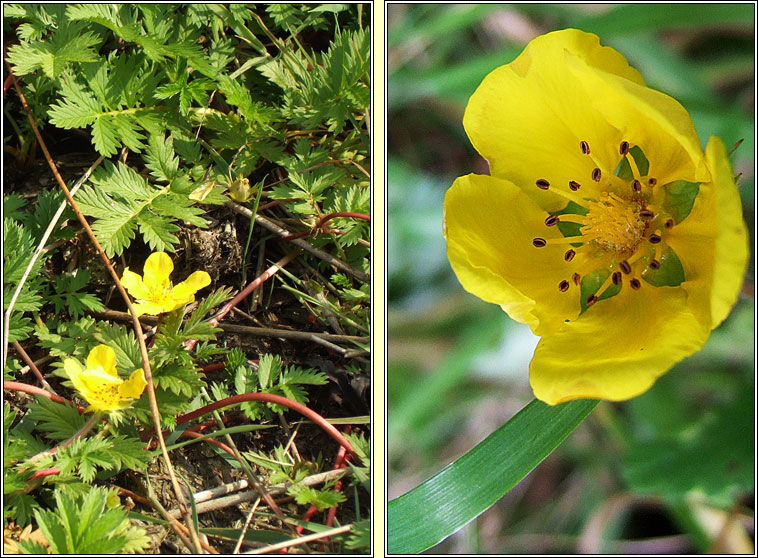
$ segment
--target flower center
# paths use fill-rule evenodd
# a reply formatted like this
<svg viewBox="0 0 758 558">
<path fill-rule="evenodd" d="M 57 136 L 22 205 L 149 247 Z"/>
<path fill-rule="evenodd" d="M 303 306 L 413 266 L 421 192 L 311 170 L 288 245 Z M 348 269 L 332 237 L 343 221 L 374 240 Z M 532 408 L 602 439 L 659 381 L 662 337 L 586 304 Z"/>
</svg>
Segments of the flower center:
<svg viewBox="0 0 758 558">
<path fill-rule="evenodd" d="M 579 147 L 583 155 L 591 159 L 594 167 L 586 178 L 599 183 L 599 194 L 596 199 L 580 197 L 581 180 L 570 180 L 565 188 L 553 185 L 545 178 L 536 179 L 537 188 L 549 190 L 569 200 L 566 209 L 548 216 L 545 220 L 546 227 L 558 226 L 563 236 L 546 239 L 539 237 L 532 239 L 536 248 L 559 244 L 572 246 L 563 255 L 563 261 L 569 264 L 566 277 L 558 286 L 560 292 L 567 292 L 572 285 L 581 287 L 582 311 L 600 300 L 617 294 L 625 284 L 635 291 L 642 287 L 641 278 L 653 286 L 678 285 L 685 279 L 681 263 L 665 242 L 666 234 L 676 223 L 665 211 L 666 194 L 663 186 L 657 186 L 656 178 L 648 176 L 649 162 L 640 148 L 624 141 L 619 145 L 620 163 L 614 172 L 603 169 L 593 156 L 588 142 L 581 141 Z M 660 270 L 665 259 L 668 268 L 664 275 Z"/>
<path fill-rule="evenodd" d="M 638 215 L 643 205 L 638 201 L 634 200 L 628 201 L 612 193 L 604 192 L 600 201 L 590 201 L 587 205 L 588 213 L 585 219 L 585 223 L 580 230 L 586 240 L 594 240 L 600 245 L 607 249 L 618 253 L 633 252 L 642 237 L 648 224 Z"/>
<path fill-rule="evenodd" d="M 165 304 L 169 301 L 171 297 L 171 292 L 174 286 L 168 281 L 164 282 L 166 283 L 158 284 L 155 288 L 151 289 L 151 299 L 153 303 L 160 304 Z"/>
<path fill-rule="evenodd" d="M 83 382 L 97 400 L 107 406 L 112 406 L 119 400 L 118 384 L 111 383 L 103 380 L 101 376 L 107 376 L 107 374 L 101 366 L 97 366 L 93 370 L 98 373 L 89 377 L 85 376 L 81 377 Z"/>
</svg>

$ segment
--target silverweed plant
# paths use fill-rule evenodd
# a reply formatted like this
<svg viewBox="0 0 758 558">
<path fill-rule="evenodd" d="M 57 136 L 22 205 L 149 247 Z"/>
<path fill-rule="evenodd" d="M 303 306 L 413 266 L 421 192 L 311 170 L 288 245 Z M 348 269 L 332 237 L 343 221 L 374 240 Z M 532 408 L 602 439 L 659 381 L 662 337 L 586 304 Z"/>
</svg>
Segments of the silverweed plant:
<svg viewBox="0 0 758 558">
<path fill-rule="evenodd" d="M 7 48 L 5 185 L 3 200 L 4 528 L 7 543 L 17 552 L 89 554 L 240 551 L 241 547 L 272 551 L 295 546 L 316 553 L 369 553 L 370 434 L 368 397 L 370 382 L 370 11 L 367 4 L 302 5 L 10 4 L 3 6 Z M 238 513 L 206 514 L 225 505 L 200 493 L 221 484 L 238 493 Z M 258 455 L 271 456 L 285 465 L 273 467 Z M 278 493 L 289 494 L 289 501 L 274 501 Z"/>
</svg>

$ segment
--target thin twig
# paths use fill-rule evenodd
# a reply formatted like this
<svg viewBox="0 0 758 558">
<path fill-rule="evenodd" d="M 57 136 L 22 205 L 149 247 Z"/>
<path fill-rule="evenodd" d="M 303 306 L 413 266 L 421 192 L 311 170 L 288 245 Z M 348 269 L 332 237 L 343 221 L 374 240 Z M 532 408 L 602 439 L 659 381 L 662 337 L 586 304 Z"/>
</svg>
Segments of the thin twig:
<svg viewBox="0 0 758 558">
<path fill-rule="evenodd" d="M 272 337 L 278 337 L 283 339 L 304 340 L 308 340 L 312 341 L 317 338 L 332 342 L 344 342 L 369 343 L 369 338 L 365 337 L 346 335 L 341 335 L 317 332 L 309 332 L 293 331 L 276 328 L 266 328 L 247 326 L 242 326 L 233 324 L 223 325 L 217 326 L 226 331 L 236 333 L 248 333 L 254 335 Z"/>
<path fill-rule="evenodd" d="M 285 541 L 247 552 L 244 554 L 264 554 L 298 545 L 347 532 L 353 529 L 351 524 L 320 532 L 298 538 L 291 541 Z"/>
<path fill-rule="evenodd" d="M 260 494 L 256 491 L 251 490 L 227 495 L 212 499 L 206 499 L 201 502 L 196 501 L 196 509 L 198 514 L 214 511 L 260 498 Z M 296 483 L 301 486 L 313 486 L 317 485 L 352 474 L 351 470 L 347 468 L 342 468 L 311 475 Z M 272 495 L 284 494 L 292 483 L 281 483 L 268 487 L 268 493 Z M 241 481 L 230 485 L 224 485 L 237 487 L 244 483 L 245 487 L 250 485 L 245 481 Z M 178 517 L 179 511 L 175 509 L 167 511 L 173 517 Z"/>
<path fill-rule="evenodd" d="M 27 364 L 29 368 L 45 388 L 52 393 L 56 394 L 55 390 L 51 386 L 44 377 L 40 371 L 20 344 L 16 341 L 13 342 L 14 347 L 21 357 Z"/>
<path fill-rule="evenodd" d="M 363 272 L 354 268 L 328 253 L 313 246 L 307 241 L 300 239 L 296 239 L 291 242 L 318 257 L 364 282 L 370 282 L 370 276 Z M 266 218 L 258 214 L 254 216 L 256 223 L 281 236 L 288 236 L 290 232 L 282 228 Z M 251 219 L 253 218 L 253 214 L 251 210 L 239 204 L 232 202 L 227 202 L 225 205 L 234 211 Z"/>
<path fill-rule="evenodd" d="M 245 539 L 245 535 L 250 524 L 253 516 L 258 507 L 260 501 L 259 497 L 254 503 L 248 513 L 246 519 L 245 523 L 240 531 L 239 537 L 231 554 L 238 554 L 243 543 Z"/>
<path fill-rule="evenodd" d="M 160 444 L 163 457 L 173 485 L 177 500 L 185 515 L 196 551 L 200 551 L 200 542 L 192 521 L 187 504 L 173 469 L 160 428 L 162 421 L 158 407 L 148 354 L 140 322 L 130 299 L 110 261 L 78 206 L 58 171 L 35 122 L 30 109 L 10 66 L 6 61 L 7 67 L 20 100 L 26 112 L 32 128 L 53 174 L 77 217 L 84 228 L 114 281 L 132 316 L 132 320 L 139 346 L 143 366 L 143 370 L 147 384 L 150 407 L 157 437 Z"/>
<path fill-rule="evenodd" d="M 256 264 L 256 275 L 260 275 L 263 271 L 263 267 L 265 260 L 266 241 L 265 238 L 260 243 L 258 257 Z M 252 313 L 256 310 L 258 306 L 263 304 L 263 290 L 259 290 L 254 293 L 250 310 Z"/>
<path fill-rule="evenodd" d="M 154 509 L 158 511 L 165 520 L 169 522 L 175 530 L 177 534 L 183 542 L 188 548 L 192 548 L 192 545 L 186 537 L 189 532 L 187 528 L 176 520 L 176 517 L 181 517 L 182 513 L 178 512 L 175 516 L 170 514 L 162 505 L 158 499 L 152 486 L 149 479 L 149 475 L 146 475 L 146 479 L 148 488 L 148 495 Z M 215 549 L 198 538 L 196 544 L 204 548 L 213 554 L 220 554 Z M 199 549 L 196 549 L 196 553 L 200 553 Z"/>
<path fill-rule="evenodd" d="M 34 365 L 38 368 L 56 359 L 57 357 L 51 355 L 47 355 L 34 361 Z M 19 369 L 19 375 L 24 375 L 32 369 L 27 365 Z"/>
<path fill-rule="evenodd" d="M 327 333 L 315 332 L 307 332 L 288 330 L 276 328 L 269 328 L 248 326 L 244 326 L 233 324 L 219 324 L 216 326 L 226 332 L 235 333 L 245 333 L 258 336 L 307 341 L 313 341 L 317 338 L 336 343 L 340 342 L 347 343 L 367 343 L 371 340 L 367 337 L 346 335 L 339 335 Z M 132 318 L 128 313 L 112 310 L 108 310 L 103 312 L 93 311 L 87 313 L 99 319 L 128 321 Z M 143 323 L 149 325 L 153 325 L 157 323 L 157 318 L 149 316 L 140 316 L 139 320 Z"/>
</svg>

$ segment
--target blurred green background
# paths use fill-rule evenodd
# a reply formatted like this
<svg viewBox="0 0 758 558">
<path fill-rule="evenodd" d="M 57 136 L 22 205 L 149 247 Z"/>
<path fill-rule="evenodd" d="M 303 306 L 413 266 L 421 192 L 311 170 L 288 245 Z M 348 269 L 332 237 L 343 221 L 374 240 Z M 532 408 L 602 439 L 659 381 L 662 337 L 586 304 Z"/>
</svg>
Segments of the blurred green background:
<svg viewBox="0 0 758 558">
<path fill-rule="evenodd" d="M 645 5 L 474 5 L 388 4 L 387 9 L 388 43 L 388 475 L 390 499 L 406 492 L 473 447 L 532 399 L 527 367 L 537 340 L 526 326 L 511 321 L 497 306 L 487 304 L 462 290 L 447 261 L 441 224 L 444 193 L 456 177 L 472 172 L 487 174 L 487 163 L 472 149 L 461 123 L 466 102 L 485 75 L 498 66 L 511 62 L 534 36 L 569 26 L 598 34 L 602 43 L 616 48 L 642 73 L 648 85 L 674 96 L 690 112 L 704 146 L 711 134 L 720 136 L 728 147 L 745 138 L 733 158 L 752 246 L 754 242 L 754 4 Z M 712 334 L 704 349 L 673 368 L 644 395 L 624 403 L 602 403 L 554 453 L 486 513 L 429 552 L 438 553 L 611 553 L 754 552 L 754 260 L 752 256 L 741 297 L 728 320 Z"/>
</svg>

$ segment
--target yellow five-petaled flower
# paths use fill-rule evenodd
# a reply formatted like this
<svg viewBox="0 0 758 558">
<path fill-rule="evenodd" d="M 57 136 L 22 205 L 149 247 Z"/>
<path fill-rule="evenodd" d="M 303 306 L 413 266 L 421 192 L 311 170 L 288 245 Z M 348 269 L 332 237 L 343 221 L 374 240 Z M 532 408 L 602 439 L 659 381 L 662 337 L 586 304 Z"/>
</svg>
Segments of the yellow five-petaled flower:
<svg viewBox="0 0 758 558">
<path fill-rule="evenodd" d="M 130 405 L 132 399 L 138 399 L 147 384 L 144 375 L 143 369 L 138 369 L 133 372 L 128 380 L 121 379 L 116 370 L 116 359 L 115 352 L 109 346 L 101 344 L 92 349 L 87 358 L 87 365 L 84 370 L 80 363 L 71 357 L 64 360 L 64 369 L 76 389 L 87 401 L 95 411 L 111 411 L 125 408 Z"/>
<path fill-rule="evenodd" d="M 210 284 L 211 280 L 209 274 L 203 271 L 193 272 L 185 281 L 173 286 L 169 278 L 174 268 L 171 258 L 165 252 L 157 252 L 150 255 L 145 263 L 142 277 L 126 268 L 121 279 L 122 283 L 126 289 L 138 302 L 134 306 L 138 316 L 144 314 L 156 315 L 174 310 L 194 301 L 194 296 L 197 291 Z"/>
<path fill-rule="evenodd" d="M 491 71 L 471 97 L 464 115 L 464 127 L 475 148 L 489 162 L 491 175 L 469 175 L 458 178 L 445 196 L 445 231 L 450 262 L 464 288 L 486 301 L 498 304 L 514 319 L 528 324 L 540 339 L 530 366 L 530 382 L 536 397 L 550 404 L 581 398 L 623 400 L 642 393 L 678 361 L 702 347 L 712 330 L 726 318 L 737 297 L 748 261 L 747 237 L 739 195 L 723 141 L 712 136 L 704 154 L 689 115 L 675 99 L 647 87 L 639 73 L 615 50 L 600 45 L 597 36 L 569 28 L 535 38 L 514 62 Z"/>
</svg>

